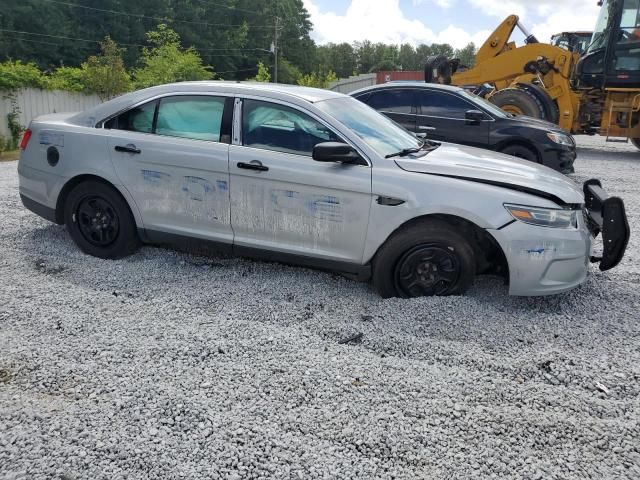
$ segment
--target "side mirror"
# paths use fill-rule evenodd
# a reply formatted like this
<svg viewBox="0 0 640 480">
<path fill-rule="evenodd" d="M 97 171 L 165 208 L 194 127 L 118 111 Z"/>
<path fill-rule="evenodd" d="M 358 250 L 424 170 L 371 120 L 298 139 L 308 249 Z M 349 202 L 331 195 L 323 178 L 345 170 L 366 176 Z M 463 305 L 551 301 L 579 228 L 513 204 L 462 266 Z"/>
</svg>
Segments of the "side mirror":
<svg viewBox="0 0 640 480">
<path fill-rule="evenodd" d="M 418 133 L 414 133 L 414 136 L 419 139 L 422 140 L 426 140 L 427 138 L 427 133 L 425 132 L 416 132 Z"/>
<path fill-rule="evenodd" d="M 486 117 L 485 113 L 479 110 L 469 110 L 465 112 L 466 125 L 477 125 L 481 123 Z"/>
<path fill-rule="evenodd" d="M 365 163 L 361 156 L 348 144 L 339 142 L 323 142 L 318 144 L 313 148 L 312 157 L 315 161 L 324 162 L 339 162 L 349 164 L 364 165 Z"/>
</svg>

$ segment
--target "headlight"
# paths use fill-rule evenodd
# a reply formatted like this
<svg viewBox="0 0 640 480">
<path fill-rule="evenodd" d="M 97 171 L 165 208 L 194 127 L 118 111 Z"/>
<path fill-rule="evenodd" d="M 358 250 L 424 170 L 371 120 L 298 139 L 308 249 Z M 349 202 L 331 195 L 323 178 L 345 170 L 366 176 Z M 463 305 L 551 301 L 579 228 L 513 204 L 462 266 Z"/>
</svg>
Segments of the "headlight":
<svg viewBox="0 0 640 480">
<path fill-rule="evenodd" d="M 526 223 L 539 226 L 559 228 L 577 228 L 577 211 L 573 210 L 554 209 L 508 204 L 503 205 L 515 219 Z"/>
<path fill-rule="evenodd" d="M 568 135 L 561 133 L 551 132 L 547 132 L 547 135 L 549 139 L 555 143 L 562 145 L 569 146 L 573 146 L 574 144 L 572 138 Z"/>
</svg>

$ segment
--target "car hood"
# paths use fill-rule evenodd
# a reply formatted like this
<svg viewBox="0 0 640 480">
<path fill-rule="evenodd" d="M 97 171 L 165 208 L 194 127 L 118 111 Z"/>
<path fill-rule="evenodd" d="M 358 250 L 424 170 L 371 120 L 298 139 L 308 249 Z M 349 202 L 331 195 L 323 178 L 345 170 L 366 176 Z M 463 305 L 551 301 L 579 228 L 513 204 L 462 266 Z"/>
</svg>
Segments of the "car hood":
<svg viewBox="0 0 640 480">
<path fill-rule="evenodd" d="M 405 171 L 450 177 L 490 184 L 521 191 L 549 199 L 563 206 L 567 204 L 584 204 L 584 196 L 577 184 L 567 177 L 547 167 L 506 155 L 487 150 L 446 143 L 442 143 L 438 148 L 420 157 L 413 156 L 397 158 L 395 163 Z"/>
<path fill-rule="evenodd" d="M 557 125 L 548 121 L 531 117 L 525 116 L 516 116 L 509 119 L 510 121 L 515 123 L 519 123 L 520 125 L 547 131 L 558 132 L 566 134 L 569 133 L 562 129 Z"/>
</svg>

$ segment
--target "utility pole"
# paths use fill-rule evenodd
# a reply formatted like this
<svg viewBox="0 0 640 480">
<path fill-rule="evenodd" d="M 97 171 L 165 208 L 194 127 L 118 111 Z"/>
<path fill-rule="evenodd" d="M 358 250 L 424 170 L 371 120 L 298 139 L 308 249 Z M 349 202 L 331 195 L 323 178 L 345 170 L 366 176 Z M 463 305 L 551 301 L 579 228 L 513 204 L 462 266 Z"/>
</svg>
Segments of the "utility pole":
<svg viewBox="0 0 640 480">
<path fill-rule="evenodd" d="M 277 15 L 275 18 L 275 25 L 274 48 L 274 57 L 275 59 L 274 64 L 275 62 L 274 71 L 274 83 L 278 83 L 278 44 L 279 22 L 279 18 Z"/>
</svg>

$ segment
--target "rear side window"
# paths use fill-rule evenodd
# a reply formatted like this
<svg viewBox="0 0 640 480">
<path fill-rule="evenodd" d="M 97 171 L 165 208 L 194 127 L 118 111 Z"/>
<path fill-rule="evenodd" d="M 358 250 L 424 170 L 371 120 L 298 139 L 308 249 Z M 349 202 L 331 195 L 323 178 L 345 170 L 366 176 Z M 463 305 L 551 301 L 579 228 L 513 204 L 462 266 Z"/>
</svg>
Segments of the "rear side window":
<svg viewBox="0 0 640 480">
<path fill-rule="evenodd" d="M 306 114 L 295 109 L 282 105 L 273 103 L 247 99 L 243 101 L 242 127 L 243 145 L 251 147 L 302 155 L 311 156 L 314 146 L 319 143 L 330 141 L 341 141 L 339 137 L 322 124 Z"/>
<path fill-rule="evenodd" d="M 406 89 L 386 89 L 377 92 L 373 92 L 366 101 L 367 104 L 376 110 L 384 112 L 412 114 L 410 113 L 415 113 L 414 107 L 414 95 L 413 91 Z"/>
<path fill-rule="evenodd" d="M 155 130 L 155 134 L 218 142 L 219 141 L 225 102 L 225 99 L 220 97 L 188 96 L 180 96 L 160 99 Z"/>
<path fill-rule="evenodd" d="M 121 114 L 109 120 L 105 124 L 105 128 L 145 133 L 152 133 L 153 129 L 153 124 L 157 100 L 143 105 L 136 107 Z"/>
<path fill-rule="evenodd" d="M 430 90 L 422 90 L 417 94 L 422 115 L 446 118 L 461 119 L 465 119 L 465 115 L 467 110 L 478 109 L 476 107 L 465 100 L 455 95 L 447 93 Z"/>
<path fill-rule="evenodd" d="M 105 122 L 104 127 L 108 129 L 122 130 L 201 140 L 219 142 L 221 138 L 221 133 L 226 97 L 201 96 L 194 95 L 192 96 L 181 96 L 165 97 L 131 109 Z"/>
</svg>

